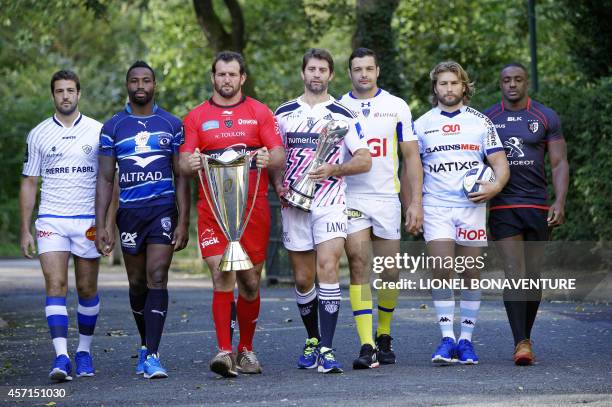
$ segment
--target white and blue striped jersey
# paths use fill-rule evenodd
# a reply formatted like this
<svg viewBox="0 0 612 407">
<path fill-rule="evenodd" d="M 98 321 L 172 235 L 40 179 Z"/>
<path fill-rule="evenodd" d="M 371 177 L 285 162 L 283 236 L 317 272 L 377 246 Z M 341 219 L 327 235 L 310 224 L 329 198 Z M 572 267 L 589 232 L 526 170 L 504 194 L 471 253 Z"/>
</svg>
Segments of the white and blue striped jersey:
<svg viewBox="0 0 612 407">
<path fill-rule="evenodd" d="M 339 142 L 326 159 L 328 164 L 339 164 L 349 160 L 355 151 L 362 148 L 368 148 L 361 130 L 361 126 L 351 111 L 331 97 L 328 101 L 323 102 L 311 107 L 299 98 L 285 103 L 278 107 L 275 114 L 286 151 L 286 169 L 284 181 L 285 186 L 295 183 L 313 160 L 321 131 L 330 120 L 343 120 L 349 124 L 349 130 L 343 140 Z M 344 177 L 331 177 L 326 180 L 317 183 L 313 203 L 316 208 L 338 204 L 345 204 L 345 184 Z"/>
<path fill-rule="evenodd" d="M 470 169 L 484 162 L 486 156 L 499 151 L 503 151 L 503 147 L 493 124 L 489 118 L 473 108 L 465 106 L 452 113 L 443 111 L 437 107 L 433 108 L 418 119 L 415 123 L 415 129 L 418 137 L 419 147 L 424 172 L 423 189 L 423 205 L 447 207 L 468 207 L 483 206 L 487 204 L 476 204 L 466 198 L 463 192 L 463 176 Z"/>
<path fill-rule="evenodd" d="M 380 88 L 374 97 L 367 99 L 356 99 L 351 92 L 345 94 L 339 101 L 353 111 L 360 122 L 369 147 L 372 158 L 372 167 L 369 172 L 353 175 L 346 177 L 347 195 L 352 196 L 373 196 L 395 200 L 400 190 L 400 185 L 398 177 L 398 142 L 417 141 L 410 110 L 406 102 Z"/>
<path fill-rule="evenodd" d="M 94 210 L 97 168 L 98 137 L 100 132 L 101 123 L 84 115 L 80 114 L 74 122 L 71 127 L 66 127 L 54 116 L 43 121 L 28 134 L 22 176 L 40 176 L 42 180 L 41 195 L 38 213 L 39 218 L 48 217 L 71 218 L 94 218 Z"/>
<path fill-rule="evenodd" d="M 175 190 L 173 180 L 173 155 L 178 153 L 179 147 L 184 142 L 182 123 L 179 119 L 155 105 L 153 110 L 153 114 L 149 116 L 137 116 L 132 114 L 129 103 L 124 110 L 118 113 L 105 123 L 100 134 L 100 155 L 113 156 L 117 159 L 120 191 L 120 208 L 126 208 L 170 204 L 175 203 Z"/>
</svg>

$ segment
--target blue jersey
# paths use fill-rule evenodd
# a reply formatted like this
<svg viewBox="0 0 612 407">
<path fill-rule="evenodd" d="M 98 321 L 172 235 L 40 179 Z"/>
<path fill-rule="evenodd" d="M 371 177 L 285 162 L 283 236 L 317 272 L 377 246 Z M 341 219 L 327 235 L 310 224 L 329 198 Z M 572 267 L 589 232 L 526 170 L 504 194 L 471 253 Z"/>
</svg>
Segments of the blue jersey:
<svg viewBox="0 0 612 407">
<path fill-rule="evenodd" d="M 515 111 L 507 110 L 502 102 L 495 104 L 484 112 L 492 121 L 505 148 L 510 168 L 510 179 L 502 191 L 491 200 L 491 208 L 510 207 L 540 207 L 546 210 L 547 194 L 547 186 L 545 170 L 545 155 L 548 143 L 563 140 L 560 122 L 557 114 L 552 110 L 529 98 L 526 109 Z"/>
<path fill-rule="evenodd" d="M 131 107 L 127 104 L 125 110 L 118 113 L 105 123 L 101 131 L 100 138 L 99 154 L 115 157 L 118 163 L 118 171 L 120 191 L 120 207 L 125 208 L 171 204 L 175 202 L 175 190 L 173 182 L 173 154 L 178 154 L 178 149 L 183 142 L 182 121 L 155 105 L 151 116 L 137 116 L 132 114 Z"/>
</svg>

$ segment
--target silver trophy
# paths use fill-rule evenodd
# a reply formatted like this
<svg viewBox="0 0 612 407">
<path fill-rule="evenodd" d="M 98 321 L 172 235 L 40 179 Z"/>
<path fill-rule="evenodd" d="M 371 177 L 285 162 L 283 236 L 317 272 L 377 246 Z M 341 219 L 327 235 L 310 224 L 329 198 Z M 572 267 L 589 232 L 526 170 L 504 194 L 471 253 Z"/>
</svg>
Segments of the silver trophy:
<svg viewBox="0 0 612 407">
<path fill-rule="evenodd" d="M 254 156 L 248 153 L 240 154 L 230 148 L 217 158 L 204 154 L 200 155 L 203 170 L 198 171 L 200 182 L 206 199 L 220 228 L 228 241 L 228 244 L 221 259 L 219 266 L 220 271 L 236 271 L 252 269 L 253 265 L 248 255 L 239 241 L 250 219 L 254 206 L 257 193 L 254 194 L 252 203 L 248 212 L 245 216 L 249 187 L 249 171 L 251 160 Z M 255 191 L 258 190 L 261 172 L 261 168 L 258 168 Z"/>
<path fill-rule="evenodd" d="M 316 188 L 316 183 L 309 178 L 309 173 L 316 169 L 324 163 L 336 145 L 343 139 L 349 130 L 349 125 L 346 121 L 340 120 L 330 120 L 323 128 L 320 133 L 316 150 L 313 159 L 301 175 L 293 184 L 289 185 L 289 190 L 283 197 L 286 202 L 290 205 L 308 212 L 310 211 Z"/>
</svg>

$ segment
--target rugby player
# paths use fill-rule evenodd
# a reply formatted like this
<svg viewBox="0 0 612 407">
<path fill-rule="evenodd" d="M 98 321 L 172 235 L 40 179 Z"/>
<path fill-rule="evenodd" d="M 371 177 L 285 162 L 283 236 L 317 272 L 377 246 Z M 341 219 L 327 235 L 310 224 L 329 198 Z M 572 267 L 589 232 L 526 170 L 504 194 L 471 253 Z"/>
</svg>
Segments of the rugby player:
<svg viewBox="0 0 612 407">
<path fill-rule="evenodd" d="M 475 258 L 480 255 L 482 246 L 487 246 L 486 225 L 486 203 L 502 189 L 509 177 L 508 163 L 501 143 L 492 123 L 485 115 L 467 106 L 474 87 L 464 69 L 455 61 L 446 61 L 438 64 L 430 73 L 433 108 L 418 119 L 415 124 L 424 171 L 423 194 L 424 216 L 424 234 L 429 256 L 444 258 L 470 257 Z M 480 304 L 481 290 L 462 290 L 460 305 L 461 331 L 457 343 L 453 328 L 455 302 L 452 289 L 432 289 L 432 296 L 443 338 L 440 344 L 432 356 L 432 363 L 446 364 L 457 361 L 463 364 L 478 364 L 478 358 L 473 348 L 472 337 Z M 483 163 L 485 159 L 495 173 L 496 181 L 477 181 L 480 185 L 480 191 L 469 194 L 469 200 L 463 193 L 463 176 L 471 168 Z M 445 268 L 443 262 L 434 262 L 433 278 L 438 279 L 449 279 L 454 269 Z M 477 267 L 466 267 L 463 276 L 469 287 L 471 279 L 480 277 Z"/>
<path fill-rule="evenodd" d="M 154 70 L 144 61 L 137 61 L 127 70 L 126 85 L 129 100 L 124 110 L 116 114 L 104 124 L 100 136 L 99 170 L 96 194 L 96 225 L 103 225 L 106 220 L 104 215 L 111 201 L 116 165 L 120 191 L 117 223 L 120 233 L 120 242 L 129 283 L 129 296 L 131 309 L 142 340 L 135 374 L 142 374 L 146 378 L 167 378 L 167 371 L 161 364 L 158 350 L 168 309 L 168 271 L 174 252 L 181 250 L 187 245 L 190 201 L 188 180 L 180 175 L 178 149 L 184 139 L 180 120 L 155 104 L 156 79 Z M 109 254 L 108 234 L 99 232 L 96 241 L 99 252 L 105 255 Z"/>
<path fill-rule="evenodd" d="M 21 248 L 25 257 L 32 258 L 35 251 L 34 239 L 30 230 L 33 209 L 37 198 L 38 180 L 42 177 L 41 196 L 35 227 L 39 258 L 45 282 L 46 298 L 45 312 L 56 355 L 49 377 L 55 381 L 72 380 L 72 367 L 67 349 L 68 317 L 66 301 L 68 278 L 68 264 L 71 253 L 74 261 L 78 301 L 77 314 L 79 341 L 75 356 L 76 376 L 93 376 L 95 372 L 91 352 L 91 344 L 100 305 L 97 289 L 99 258 L 94 242 L 96 231 L 94 224 L 94 207 L 98 146 L 97 140 L 102 124 L 78 112 L 78 105 L 81 95 L 79 78 L 73 71 L 61 70 L 53 75 L 50 82 L 51 92 L 55 107 L 55 114 L 38 125 L 28 134 L 20 190 L 21 238 Z M 112 224 L 100 224 L 101 230 L 107 227 L 112 231 Z M 112 248 L 113 242 L 109 238 L 108 245 Z"/>
<path fill-rule="evenodd" d="M 295 280 L 295 293 L 298 306 L 308 337 L 297 367 L 309 369 L 317 367 L 319 372 L 326 373 L 343 372 L 335 357 L 332 344 L 340 306 L 339 261 L 347 235 L 347 221 L 344 177 L 368 171 L 371 166 L 371 157 L 359 123 L 352 112 L 328 94 L 328 85 L 334 74 L 333 58 L 327 50 L 311 49 L 304 54 L 301 74 L 304 84 L 304 94 L 279 106 L 275 113 L 278 120 L 287 153 L 287 168 L 284 178 L 285 189 L 300 177 L 313 158 L 320 132 L 331 120 L 342 120 L 349 123 L 349 131 L 344 138 L 326 158 L 327 162 L 311 172 L 309 176 L 317 184 L 311 212 L 288 206 L 282 207 L 283 241 L 288 253 Z M 318 293 L 315 287 L 315 276 L 319 279 Z"/>
<path fill-rule="evenodd" d="M 565 204 L 569 181 L 569 167 L 567 159 L 566 146 L 558 115 L 551 109 L 530 98 L 527 91 L 529 83 L 527 69 L 519 63 L 510 63 L 500 71 L 500 86 L 502 94 L 502 101 L 490 107 L 485 113 L 495 125 L 505 148 L 510 167 L 510 180 L 503 190 L 491 200 L 489 218 L 490 233 L 503 257 L 506 278 L 529 278 L 536 279 L 540 277 L 539 262 L 543 254 L 543 245 L 536 243 L 524 244 L 525 241 L 548 241 L 551 229 L 563 224 L 565 220 Z M 504 303 L 514 339 L 515 348 L 513 358 L 516 365 L 531 365 L 535 359 L 531 341 L 531 333 L 542 296 L 541 290 L 521 291 L 504 290 Z M 550 162 L 555 196 L 554 202 L 548 206 L 545 160 L 546 151 Z"/>
<path fill-rule="evenodd" d="M 197 204 L 199 244 L 202 256 L 211 271 L 214 289 L 212 307 L 219 352 L 210 362 L 210 369 L 221 376 L 234 377 L 240 372 L 250 374 L 262 373 L 262 368 L 253 349 L 253 339 L 260 307 L 259 289 L 262 269 L 268 244 L 270 227 L 270 212 L 267 195 L 269 175 L 277 192 L 281 190 L 285 156 L 277 124 L 271 110 L 262 103 L 243 94 L 242 87 L 247 78 L 244 57 L 237 52 L 224 51 L 217 54 L 212 64 L 211 79 L 213 86 L 212 97 L 192 110 L 184 119 L 186 142 L 181 148 L 181 163 L 183 172 L 192 176 L 202 168 L 200 154 L 219 156 L 230 148 L 240 153 L 257 151 L 256 160 L 250 169 L 247 208 L 255 201 L 253 213 L 241 239 L 242 244 L 254 265 L 252 269 L 232 273 L 219 271 L 219 264 L 227 242 L 200 187 L 200 198 Z M 240 330 L 240 338 L 236 357 L 232 351 L 231 322 L 233 309 L 235 309 Z M 259 188 L 255 190 L 257 171 L 256 167 L 263 168 Z M 238 301 L 234 304 L 234 288 L 238 282 Z"/>
<path fill-rule="evenodd" d="M 403 159 L 403 171 L 408 184 L 403 187 L 412 189 L 409 195 L 413 198 L 406 211 L 407 231 L 416 234 L 422 227 L 423 213 L 421 201 L 422 181 L 422 168 L 410 110 L 406 102 L 378 87 L 377 80 L 380 71 L 376 54 L 367 48 L 356 48 L 349 58 L 349 75 L 353 88 L 339 100 L 356 115 L 363 127 L 372 158 L 372 167 L 369 172 L 346 177 L 346 196 L 348 216 L 348 235 L 345 245 L 350 271 L 350 301 L 361 344 L 359 356 L 353 363 L 354 370 L 395 363 L 396 358 L 392 348 L 390 335 L 392 315 L 397 302 L 398 290 L 385 288 L 377 291 L 378 313 L 378 323 L 375 343 L 372 336 L 372 301 L 369 264 L 372 241 L 376 241 L 374 248 L 376 256 L 394 256 L 400 249 L 401 204 L 398 198 L 400 187 L 398 176 L 398 142 Z M 386 281 L 398 281 L 397 269 L 386 269 L 382 277 Z"/>
</svg>

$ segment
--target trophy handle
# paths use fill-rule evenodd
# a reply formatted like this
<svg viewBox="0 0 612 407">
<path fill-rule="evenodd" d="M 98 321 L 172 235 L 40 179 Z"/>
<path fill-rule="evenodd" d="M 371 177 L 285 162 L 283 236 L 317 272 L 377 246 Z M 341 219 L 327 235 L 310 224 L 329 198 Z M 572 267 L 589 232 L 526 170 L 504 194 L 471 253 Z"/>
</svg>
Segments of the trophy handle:
<svg viewBox="0 0 612 407">
<path fill-rule="evenodd" d="M 200 181 L 202 187 L 203 193 L 208 204 L 219 227 L 228 241 L 230 241 L 230 238 L 222 226 L 221 227 L 222 223 L 216 211 L 216 209 L 212 203 L 211 199 L 208 194 L 206 186 L 204 183 L 202 175 L 202 169 L 198 170 L 198 174 Z M 200 160 L 204 169 L 206 164 L 204 161 L 205 159 L 201 153 L 200 156 Z M 206 181 L 209 182 L 208 176 Z"/>
<path fill-rule="evenodd" d="M 261 173 L 261 168 L 257 166 L 257 175 L 255 187 L 255 192 L 253 196 L 253 200 L 251 206 L 247 215 L 240 229 L 242 235 L 242 233 L 248 224 L 249 221 L 253 210 L 254 209 L 254 205 L 257 198 L 257 194 L 260 181 Z M 250 155 L 249 159 L 249 163 L 250 161 L 257 153 L 256 151 L 254 154 Z M 250 168 L 250 163 L 249 166 Z M 248 197 L 248 192 L 247 195 Z"/>
</svg>

